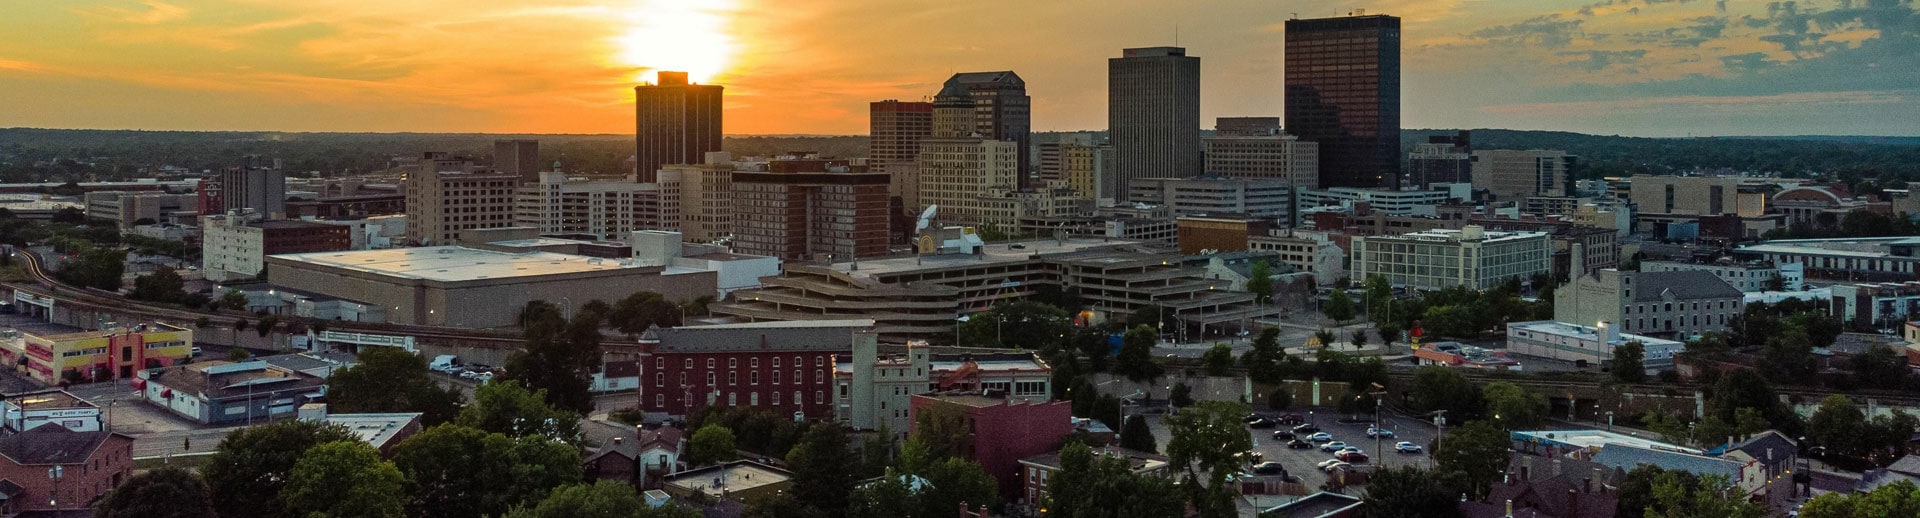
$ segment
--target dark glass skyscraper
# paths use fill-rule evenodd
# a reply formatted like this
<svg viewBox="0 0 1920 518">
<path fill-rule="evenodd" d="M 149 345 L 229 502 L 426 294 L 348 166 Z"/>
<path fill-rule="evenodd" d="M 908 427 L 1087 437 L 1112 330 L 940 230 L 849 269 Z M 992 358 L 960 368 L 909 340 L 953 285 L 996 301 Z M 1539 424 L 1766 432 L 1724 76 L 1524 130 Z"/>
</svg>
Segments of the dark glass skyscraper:
<svg viewBox="0 0 1920 518">
<path fill-rule="evenodd" d="M 1319 187 L 1390 187 L 1398 185 L 1400 157 L 1400 19 L 1392 16 L 1373 15 L 1289 20 L 1285 23 L 1285 129 L 1303 140 L 1319 143 Z"/>
<path fill-rule="evenodd" d="M 1124 48 L 1122 57 L 1109 59 L 1109 132 L 1116 158 L 1117 197 L 1128 197 L 1131 183 L 1146 178 L 1187 177 L 1200 175 L 1204 166 L 1200 133 L 1200 102 L 1201 66 L 1199 57 L 1189 56 L 1179 47 Z"/>
<path fill-rule="evenodd" d="M 636 175 L 639 182 L 655 182 L 661 165 L 703 163 L 706 152 L 722 151 L 722 86 L 689 84 L 686 72 L 659 71 L 656 84 L 636 86 Z"/>
</svg>

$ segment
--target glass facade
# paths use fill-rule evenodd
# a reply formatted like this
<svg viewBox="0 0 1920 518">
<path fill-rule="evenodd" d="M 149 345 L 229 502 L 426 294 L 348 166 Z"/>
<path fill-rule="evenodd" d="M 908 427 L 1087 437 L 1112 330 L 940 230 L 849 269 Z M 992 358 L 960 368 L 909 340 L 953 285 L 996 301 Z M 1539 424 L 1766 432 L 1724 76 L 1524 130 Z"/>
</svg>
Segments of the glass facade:
<svg viewBox="0 0 1920 518">
<path fill-rule="evenodd" d="M 1400 18 L 1376 15 L 1287 21 L 1285 59 L 1285 128 L 1289 133 L 1318 144 L 1320 187 L 1383 187 L 1398 186 L 1400 156 Z"/>
</svg>

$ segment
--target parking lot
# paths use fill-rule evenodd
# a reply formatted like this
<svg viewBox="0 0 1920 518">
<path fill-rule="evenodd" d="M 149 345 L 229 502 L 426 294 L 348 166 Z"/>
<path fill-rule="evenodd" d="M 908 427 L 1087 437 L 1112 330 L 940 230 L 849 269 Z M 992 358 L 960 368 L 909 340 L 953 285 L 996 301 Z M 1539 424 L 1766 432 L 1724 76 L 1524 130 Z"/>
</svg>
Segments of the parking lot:
<svg viewBox="0 0 1920 518">
<path fill-rule="evenodd" d="M 1377 447 L 1375 440 L 1364 434 L 1370 423 L 1358 422 L 1341 423 L 1342 415 L 1331 415 L 1327 409 L 1279 412 L 1261 411 L 1261 415 L 1276 416 L 1296 412 L 1331 436 L 1331 441 L 1341 441 L 1360 448 L 1370 459 L 1360 464 L 1388 467 L 1410 465 L 1431 466 L 1430 446 L 1437 434 L 1433 426 L 1408 417 L 1383 415 L 1384 428 L 1394 432 L 1394 438 L 1380 438 Z M 1261 453 L 1264 461 L 1279 462 L 1289 475 L 1297 477 L 1312 490 L 1327 482 L 1328 475 L 1315 465 L 1333 458 L 1333 453 L 1321 451 L 1319 442 L 1309 449 L 1288 449 L 1286 440 L 1273 440 L 1273 432 L 1291 429 L 1287 425 L 1273 428 L 1251 429 L 1255 443 L 1254 450 Z M 1148 419 L 1158 445 L 1166 445 L 1171 435 L 1159 418 Z M 1417 454 L 1399 453 L 1394 450 L 1395 442 L 1407 441 L 1421 446 L 1422 452 Z M 1371 419 L 1371 414 L 1361 417 Z"/>
</svg>

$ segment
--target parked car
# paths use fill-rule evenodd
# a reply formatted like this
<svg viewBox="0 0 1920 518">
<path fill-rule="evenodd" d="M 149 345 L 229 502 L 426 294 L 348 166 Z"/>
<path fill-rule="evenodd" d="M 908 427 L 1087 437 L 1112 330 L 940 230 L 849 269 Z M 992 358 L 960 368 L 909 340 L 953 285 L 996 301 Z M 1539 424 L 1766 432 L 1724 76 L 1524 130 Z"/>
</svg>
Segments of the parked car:
<svg viewBox="0 0 1920 518">
<path fill-rule="evenodd" d="M 1241 453 L 1241 458 L 1250 464 L 1257 464 L 1263 461 L 1264 455 L 1258 451 L 1250 451 Z"/>
<path fill-rule="evenodd" d="M 1250 413 L 1242 419 L 1243 423 L 1251 423 L 1257 420 L 1265 418 L 1259 414 L 1255 413 Z"/>
<path fill-rule="evenodd" d="M 471 379 L 480 384 L 487 384 L 496 376 L 491 372 L 482 372 L 474 375 Z"/>
<path fill-rule="evenodd" d="M 1287 443 L 1287 447 L 1290 449 L 1308 449 L 1312 447 L 1312 444 L 1306 441 L 1296 439 Z"/>
<path fill-rule="evenodd" d="M 1324 442 L 1332 440 L 1332 435 L 1322 432 L 1320 433 L 1315 433 L 1307 437 L 1308 440 L 1312 442 Z"/>
<path fill-rule="evenodd" d="M 1336 452 L 1348 446 L 1342 441 L 1332 441 L 1321 445 L 1321 450 L 1325 452 Z"/>
<path fill-rule="evenodd" d="M 1344 452 L 1365 452 L 1360 448 L 1353 445 L 1349 445 L 1340 449 L 1335 453 Z"/>
<path fill-rule="evenodd" d="M 1293 440 L 1296 436 L 1291 432 L 1282 430 L 1273 432 L 1271 437 L 1275 440 Z"/>
<path fill-rule="evenodd" d="M 1287 414 L 1279 417 L 1277 420 L 1283 424 L 1290 425 L 1297 425 L 1304 424 L 1305 420 L 1304 416 L 1297 414 Z"/>
<path fill-rule="evenodd" d="M 1282 475 L 1286 473 L 1284 466 L 1278 462 L 1263 462 L 1253 466 L 1251 472 L 1256 475 Z"/>
<path fill-rule="evenodd" d="M 1363 452 L 1355 451 L 1343 451 L 1336 454 L 1336 459 L 1349 463 L 1360 463 L 1367 462 L 1368 458 Z"/>
<path fill-rule="evenodd" d="M 1251 428 L 1261 429 L 1274 428 L 1279 424 L 1271 419 L 1262 418 L 1251 422 L 1247 425 Z"/>
<path fill-rule="evenodd" d="M 1390 429 L 1385 429 L 1374 427 L 1369 427 L 1365 434 L 1370 438 L 1378 437 L 1391 438 L 1395 437 L 1394 432 Z"/>
<path fill-rule="evenodd" d="M 1320 427 L 1310 424 L 1301 424 L 1293 428 L 1292 431 L 1297 434 L 1302 433 L 1313 433 L 1321 431 Z"/>
<path fill-rule="evenodd" d="M 1319 467 L 1324 471 L 1330 473 L 1340 468 L 1351 465 L 1349 463 L 1335 459 L 1330 459 L 1328 461 L 1320 463 Z"/>
<path fill-rule="evenodd" d="M 1422 453 L 1423 449 L 1420 445 L 1405 441 L 1401 441 L 1395 444 L 1395 450 L 1401 453 L 1412 454 Z"/>
<path fill-rule="evenodd" d="M 190 356 L 198 356 L 202 354 L 202 348 L 198 346 L 193 346 L 190 351 Z"/>
</svg>

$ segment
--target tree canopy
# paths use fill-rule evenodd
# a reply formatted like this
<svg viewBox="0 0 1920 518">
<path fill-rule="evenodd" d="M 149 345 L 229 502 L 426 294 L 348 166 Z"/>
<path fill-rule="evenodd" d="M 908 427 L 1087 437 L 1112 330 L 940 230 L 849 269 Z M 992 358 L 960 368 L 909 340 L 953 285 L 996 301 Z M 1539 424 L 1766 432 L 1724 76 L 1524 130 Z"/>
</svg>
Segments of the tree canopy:
<svg viewBox="0 0 1920 518">
<path fill-rule="evenodd" d="M 132 476 L 94 504 L 95 518 L 212 518 L 216 516 L 208 485 L 194 472 L 174 466 L 165 466 Z"/>
<path fill-rule="evenodd" d="M 517 506 L 530 505 L 557 487 L 577 483 L 583 478 L 579 449 L 565 443 L 537 436 L 511 437 L 457 424 L 445 424 L 429 428 L 395 446 L 393 450 L 393 463 L 404 477 L 409 497 L 406 507 L 409 517 L 458 518 L 499 515 Z"/>
<path fill-rule="evenodd" d="M 510 437 L 535 436 L 563 442 L 572 445 L 580 443 L 579 414 L 551 406 L 540 391 L 530 391 L 513 380 L 488 382 L 475 389 L 473 403 L 462 409 L 455 421 L 459 424 L 492 433 L 499 433 Z"/>
<path fill-rule="evenodd" d="M 315 446 L 302 455 L 290 471 L 280 496 L 290 516 L 348 516 L 382 518 L 386 517 L 397 518 L 405 516 L 404 476 L 391 463 L 381 459 L 377 450 L 357 439 L 329 442 Z"/>
<path fill-rule="evenodd" d="M 452 389 L 439 386 L 431 376 L 423 357 L 398 348 L 364 345 L 357 357 L 357 364 L 336 370 L 328 379 L 328 401 L 331 411 L 339 413 L 421 412 L 424 425 L 431 426 L 452 420 L 459 410 L 460 393 Z"/>
<path fill-rule="evenodd" d="M 200 470 L 214 497 L 214 504 L 220 516 L 249 516 L 268 517 L 299 516 L 287 514 L 279 496 L 295 465 L 308 450 L 320 444 L 344 441 L 358 441 L 357 436 L 344 427 L 300 420 L 266 424 L 240 429 L 228 435 Z"/>
</svg>

